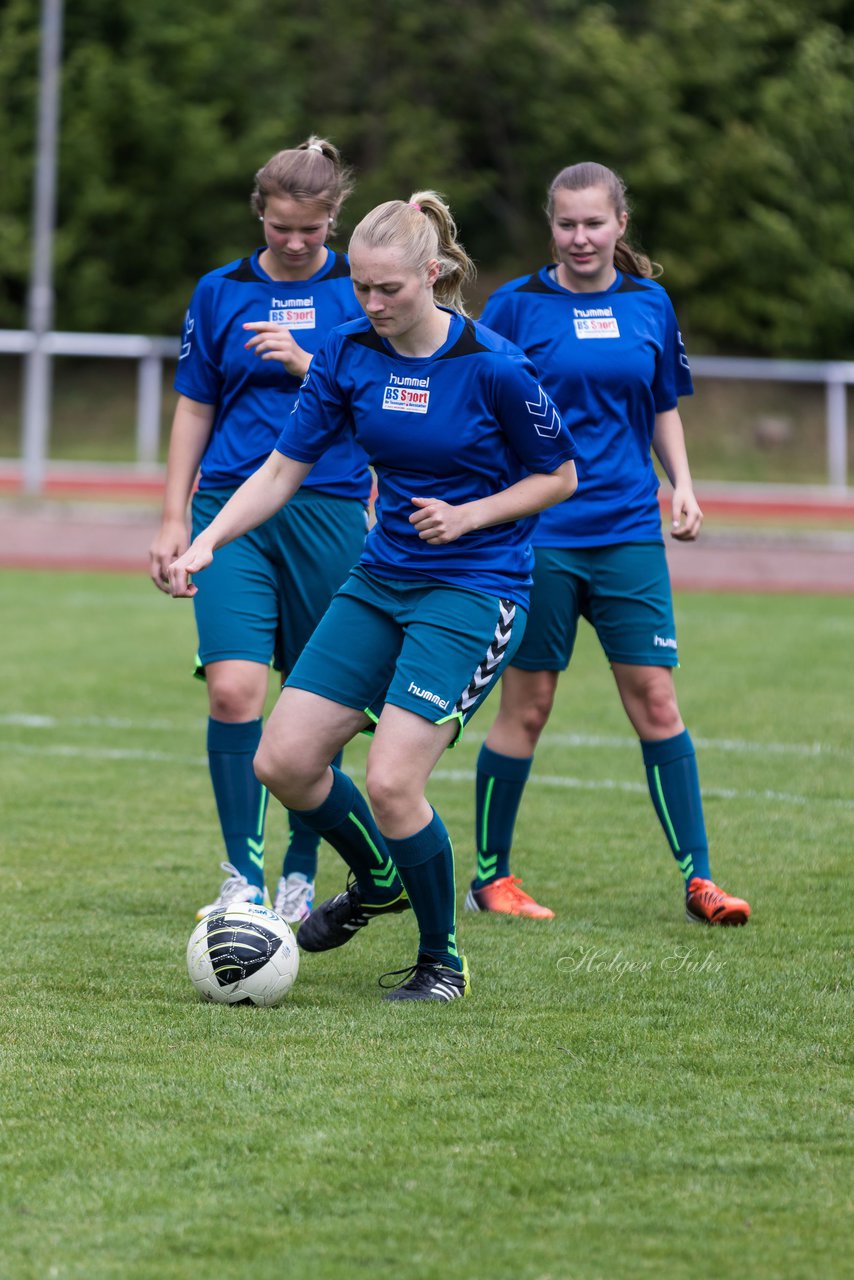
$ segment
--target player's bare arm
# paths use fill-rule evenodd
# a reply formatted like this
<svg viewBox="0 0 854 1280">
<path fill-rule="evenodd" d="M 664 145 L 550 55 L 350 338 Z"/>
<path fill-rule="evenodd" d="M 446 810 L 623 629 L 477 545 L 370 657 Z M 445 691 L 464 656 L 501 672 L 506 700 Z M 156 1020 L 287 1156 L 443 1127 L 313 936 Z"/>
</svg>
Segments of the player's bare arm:
<svg viewBox="0 0 854 1280">
<path fill-rule="evenodd" d="M 656 415 L 653 439 L 653 449 L 664 469 L 672 486 L 672 524 L 670 532 L 673 539 L 688 541 L 697 539 L 703 520 L 703 514 L 695 495 L 688 461 L 683 424 L 677 408 Z"/>
<path fill-rule="evenodd" d="M 149 573 L 154 584 L 165 593 L 169 593 L 168 565 L 188 548 L 187 507 L 202 456 L 211 434 L 216 407 L 179 395 L 173 418 L 167 463 L 165 487 L 160 528 L 149 549 Z"/>
<path fill-rule="evenodd" d="M 214 519 L 198 536 L 183 555 L 171 563 L 168 570 L 170 594 L 174 597 L 192 597 L 197 591 L 190 579 L 192 574 L 200 572 L 210 564 L 215 550 L 261 524 L 283 507 L 295 493 L 311 468 L 311 464 L 298 462 L 274 450 L 263 465 L 239 487 Z"/>
<path fill-rule="evenodd" d="M 570 460 L 561 465 L 555 472 L 531 474 L 501 492 L 479 500 L 455 506 L 438 499 L 413 497 L 412 502 L 418 508 L 409 518 L 409 522 L 416 528 L 421 539 L 435 545 L 446 544 L 454 541 L 466 533 L 493 525 L 518 520 L 537 513 L 571 496 L 577 487 L 577 476 L 574 462 Z"/>
</svg>

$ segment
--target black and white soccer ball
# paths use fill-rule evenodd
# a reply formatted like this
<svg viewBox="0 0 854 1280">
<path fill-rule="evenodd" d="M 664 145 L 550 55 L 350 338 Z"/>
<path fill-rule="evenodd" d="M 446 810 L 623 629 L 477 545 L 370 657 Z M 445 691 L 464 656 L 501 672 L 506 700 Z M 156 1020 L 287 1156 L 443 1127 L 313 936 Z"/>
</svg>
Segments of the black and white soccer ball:
<svg viewBox="0 0 854 1280">
<path fill-rule="evenodd" d="M 187 948 L 187 966 L 190 979 L 202 998 L 219 1003 L 276 1006 L 286 998 L 297 976 L 299 964 L 299 954 L 295 936 L 289 925 L 273 911 L 261 905 L 239 903 L 210 913 L 199 922 L 191 934 Z"/>
</svg>

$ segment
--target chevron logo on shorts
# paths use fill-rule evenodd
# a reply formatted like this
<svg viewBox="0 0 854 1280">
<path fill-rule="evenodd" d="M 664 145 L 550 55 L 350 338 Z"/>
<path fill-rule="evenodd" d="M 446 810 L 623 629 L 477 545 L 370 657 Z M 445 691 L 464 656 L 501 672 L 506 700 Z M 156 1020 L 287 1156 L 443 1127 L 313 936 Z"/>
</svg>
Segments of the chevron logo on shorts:
<svg viewBox="0 0 854 1280">
<path fill-rule="evenodd" d="M 538 435 L 550 438 L 557 437 L 561 427 L 561 420 L 555 408 L 549 400 L 544 390 L 539 387 L 540 397 L 538 403 L 526 402 L 526 406 L 534 421 L 534 426 Z"/>
<path fill-rule="evenodd" d="M 462 715 L 466 714 L 491 683 L 505 655 L 510 640 L 517 606 L 511 601 L 506 599 L 499 599 L 499 617 L 493 639 L 484 658 L 478 666 L 469 684 L 455 705 L 454 712 Z"/>
</svg>

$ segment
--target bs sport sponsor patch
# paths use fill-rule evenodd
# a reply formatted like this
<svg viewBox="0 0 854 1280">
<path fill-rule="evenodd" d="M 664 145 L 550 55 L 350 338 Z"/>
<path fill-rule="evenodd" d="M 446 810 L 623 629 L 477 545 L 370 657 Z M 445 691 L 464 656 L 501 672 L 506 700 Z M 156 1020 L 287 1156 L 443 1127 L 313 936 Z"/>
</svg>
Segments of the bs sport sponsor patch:
<svg viewBox="0 0 854 1280">
<path fill-rule="evenodd" d="M 274 296 L 271 300 L 271 308 L 269 315 L 270 322 L 279 324 L 291 329 L 314 329 L 316 324 L 316 309 L 313 302 L 313 297 L 281 299 Z"/>
<path fill-rule="evenodd" d="M 617 320 L 610 306 L 605 308 L 573 308 L 573 323 L 576 337 L 580 339 L 613 338 L 620 338 Z"/>
<path fill-rule="evenodd" d="M 399 377 L 393 373 L 389 374 L 389 382 L 383 390 L 382 408 L 386 410 L 413 412 L 427 414 L 429 405 L 429 378 Z"/>
</svg>

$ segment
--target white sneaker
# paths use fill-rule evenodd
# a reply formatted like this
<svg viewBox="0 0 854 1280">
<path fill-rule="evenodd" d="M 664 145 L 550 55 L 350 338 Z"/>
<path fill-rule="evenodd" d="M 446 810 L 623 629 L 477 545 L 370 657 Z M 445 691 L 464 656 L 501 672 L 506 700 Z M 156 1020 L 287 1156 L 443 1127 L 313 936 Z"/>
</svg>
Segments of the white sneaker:
<svg viewBox="0 0 854 1280">
<path fill-rule="evenodd" d="M 275 897 L 274 911 L 289 924 L 298 923 L 308 917 L 312 910 L 315 890 L 314 882 L 308 879 L 301 873 L 296 872 L 280 877 Z"/>
<path fill-rule="evenodd" d="M 212 902 L 199 908 L 195 919 L 200 920 L 214 911 L 243 902 L 253 903 L 270 907 L 270 898 L 267 889 L 253 885 L 227 860 L 221 863 L 221 869 L 229 874 L 222 884 L 217 898 Z"/>
</svg>

